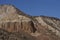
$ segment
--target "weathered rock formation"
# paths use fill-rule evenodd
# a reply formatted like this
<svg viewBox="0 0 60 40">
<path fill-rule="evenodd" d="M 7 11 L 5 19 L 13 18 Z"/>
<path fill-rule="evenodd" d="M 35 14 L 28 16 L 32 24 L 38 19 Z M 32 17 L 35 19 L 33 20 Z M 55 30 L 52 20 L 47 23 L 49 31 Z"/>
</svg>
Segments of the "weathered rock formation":
<svg viewBox="0 0 60 40">
<path fill-rule="evenodd" d="M 3 29 L 0 29 L 0 40 L 36 40 L 36 38 L 32 36 L 27 33 L 22 31 L 18 32 L 9 32 Z"/>
<path fill-rule="evenodd" d="M 34 26 L 34 23 L 33 23 L 31 18 L 28 16 L 27 18 L 27 15 L 22 13 L 23 12 L 18 12 L 20 11 L 11 5 L 3 5 L 1 6 L 0 7 L 0 28 L 4 29 L 10 32 L 16 32 L 22 30 L 30 32 L 36 32 L 34 31 L 35 29 L 36 30 Z M 34 30 L 32 29 L 34 28 Z"/>
<path fill-rule="evenodd" d="M 56 35 L 60 36 L 60 19 L 52 17 L 42 16 L 38 17 L 40 16 L 34 18 L 40 23 L 38 24 L 40 24 L 50 31 L 51 32 L 55 33 Z"/>
<path fill-rule="evenodd" d="M 0 40 L 60 40 L 60 19 L 52 17 L 44 16 L 32 16 L 25 14 L 21 11 L 12 5 L 0 5 Z"/>
</svg>

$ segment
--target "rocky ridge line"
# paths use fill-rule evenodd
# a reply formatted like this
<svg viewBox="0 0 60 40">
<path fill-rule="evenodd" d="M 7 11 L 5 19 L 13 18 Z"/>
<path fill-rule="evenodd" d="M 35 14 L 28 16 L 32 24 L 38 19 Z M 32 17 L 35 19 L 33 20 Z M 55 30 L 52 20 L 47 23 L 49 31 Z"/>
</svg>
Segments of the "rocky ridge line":
<svg viewBox="0 0 60 40">
<path fill-rule="evenodd" d="M 60 23 L 57 22 L 60 22 L 59 20 L 60 20 L 60 19 L 58 19 L 53 17 L 47 17 L 47 16 L 37 16 L 38 17 L 30 16 L 30 15 L 25 14 L 24 12 L 21 11 L 14 6 L 12 5 L 0 5 L 0 29 L 2 29 L 2 30 L 0 30 L 1 31 L 4 30 L 6 31 L 9 32 L 5 34 L 7 37 L 8 35 L 13 34 L 12 36 L 10 36 L 12 39 L 8 39 L 8 40 L 60 40 L 60 37 L 59 37 L 60 35 L 59 34 L 60 34 L 60 30 L 59 30 L 60 29 L 60 25 L 59 25 Z M 21 34 L 24 36 L 22 39 Z M 4 31 L 3 32 L 1 35 L 3 35 Z M 13 38 L 17 38 L 17 39 L 13 39 Z M 21 38 L 18 37 L 20 36 Z M 4 35 L 3 38 L 4 38 Z M 9 34 L 7 35 L 7 34 Z M 27 35 L 27 34 L 29 34 Z M 35 39 L 35 38 L 37 38 Z M 53 25 L 53 26 L 52 25 Z M 56 29 L 57 28 L 57 29 Z M 2 37 L 2 36 L 1 36 Z M 2 40 L 3 40 L 3 39 Z M 5 40 L 5 39 L 4 40 Z"/>
</svg>

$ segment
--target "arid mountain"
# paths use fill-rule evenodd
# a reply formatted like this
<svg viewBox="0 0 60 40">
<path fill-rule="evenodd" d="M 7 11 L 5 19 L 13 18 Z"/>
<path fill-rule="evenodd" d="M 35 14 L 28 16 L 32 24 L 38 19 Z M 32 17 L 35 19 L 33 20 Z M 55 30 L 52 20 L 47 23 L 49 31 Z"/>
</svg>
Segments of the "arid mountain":
<svg viewBox="0 0 60 40">
<path fill-rule="evenodd" d="M 60 19 L 54 17 L 42 16 L 38 17 L 40 16 L 35 17 L 35 18 L 39 23 L 40 24 L 43 26 L 46 26 L 47 29 L 59 36 L 60 36 Z"/>
<path fill-rule="evenodd" d="M 3 5 L 1 6 L 0 7 L 0 17 L 1 15 L 0 20 L 0 25 L 1 23 L 0 28 L 2 28 L 10 32 L 20 31 L 20 29 L 25 30 L 29 32 L 33 32 L 34 25 L 32 21 L 33 21 L 29 15 L 27 15 L 20 11 L 19 13 L 19 10 L 14 7 L 11 5 Z"/>
<path fill-rule="evenodd" d="M 59 26 L 60 22 L 59 24 L 60 20 L 60 19 L 54 17 L 42 16 L 31 16 L 26 14 L 20 10 L 15 7 L 16 6 L 10 5 L 0 5 L 0 40 L 60 40 L 60 24 Z"/>
</svg>

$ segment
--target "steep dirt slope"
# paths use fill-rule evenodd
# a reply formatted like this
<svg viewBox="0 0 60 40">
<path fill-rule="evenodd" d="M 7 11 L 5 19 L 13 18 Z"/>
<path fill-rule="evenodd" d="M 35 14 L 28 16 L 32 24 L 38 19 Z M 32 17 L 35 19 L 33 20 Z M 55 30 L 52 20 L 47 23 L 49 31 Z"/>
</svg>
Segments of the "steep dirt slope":
<svg viewBox="0 0 60 40">
<path fill-rule="evenodd" d="M 36 38 L 32 36 L 27 33 L 22 31 L 18 32 L 9 32 L 3 29 L 0 29 L 0 40 L 36 40 Z"/>
</svg>

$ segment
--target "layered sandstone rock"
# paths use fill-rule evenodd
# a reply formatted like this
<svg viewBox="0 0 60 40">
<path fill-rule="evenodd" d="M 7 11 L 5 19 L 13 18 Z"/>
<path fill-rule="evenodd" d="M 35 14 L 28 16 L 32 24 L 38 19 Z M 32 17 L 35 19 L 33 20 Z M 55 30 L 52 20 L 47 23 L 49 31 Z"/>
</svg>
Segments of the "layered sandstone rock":
<svg viewBox="0 0 60 40">
<path fill-rule="evenodd" d="M 2 38 L 1 40 L 6 40 L 7 38 L 7 40 L 60 40 L 60 24 L 59 26 L 60 22 L 59 24 L 60 20 L 60 19 L 54 18 L 54 17 L 40 16 L 32 16 L 25 14 L 21 11 L 12 5 L 0 5 L 0 27 L 1 31 L 0 29 L 0 34 L 4 36 L 2 36 L 1 35 L 0 38 L 2 37 Z M 6 38 L 6 39 L 3 39 L 4 38 Z M 3 35 L 7 35 L 5 36 Z M 10 38 L 8 38 L 8 37 L 9 37 Z"/>
<path fill-rule="evenodd" d="M 59 26 L 60 22 L 60 19 L 52 17 L 42 16 L 38 16 L 34 18 L 40 23 L 38 24 L 40 24 L 50 31 L 51 32 L 52 32 L 57 35 L 60 36 L 60 24 Z"/>
<path fill-rule="evenodd" d="M 36 32 L 34 30 L 35 30 L 36 30 L 34 27 L 34 24 L 29 16 L 28 18 L 26 14 L 23 14 L 23 12 L 21 12 L 13 6 L 11 5 L 3 5 L 1 6 L 0 7 L 0 17 L 1 15 L 0 20 L 0 28 L 4 29 L 10 32 L 16 32 L 22 30 L 26 31 L 30 33 L 31 32 Z M 35 29 L 33 30 L 33 27 Z"/>
</svg>

